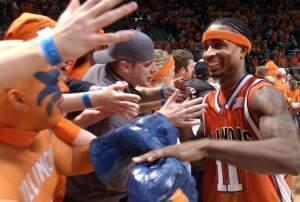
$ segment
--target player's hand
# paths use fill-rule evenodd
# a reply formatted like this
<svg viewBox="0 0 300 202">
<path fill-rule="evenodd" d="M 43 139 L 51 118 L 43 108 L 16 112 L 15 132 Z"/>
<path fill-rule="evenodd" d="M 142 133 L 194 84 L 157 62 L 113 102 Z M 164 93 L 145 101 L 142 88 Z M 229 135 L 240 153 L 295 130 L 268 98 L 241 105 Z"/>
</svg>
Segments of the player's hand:
<svg viewBox="0 0 300 202">
<path fill-rule="evenodd" d="M 176 101 L 176 97 L 178 92 L 175 92 L 167 101 L 163 107 L 157 112 L 159 112 L 171 120 L 176 127 L 188 127 L 201 124 L 200 123 L 200 116 L 205 112 L 205 108 L 208 104 L 202 104 L 202 98 L 198 98 L 193 100 L 187 100 L 181 103 L 177 103 Z"/>
<path fill-rule="evenodd" d="M 122 0 L 87 0 L 81 6 L 79 0 L 71 0 L 67 8 L 60 17 L 54 30 L 54 39 L 59 50 L 64 60 L 68 60 L 75 59 L 81 56 L 96 47 L 116 42 L 129 40 L 133 35 L 133 33 L 129 31 L 123 31 L 123 32 L 99 34 L 99 30 L 109 25 L 123 17 L 131 13 L 137 9 L 137 4 L 134 2 L 127 3 L 121 6 L 116 6 L 122 2 Z"/>
<path fill-rule="evenodd" d="M 185 143 L 168 146 L 163 148 L 154 150 L 142 155 L 132 158 L 133 162 L 138 163 L 144 162 L 149 161 L 147 162 L 152 162 L 158 159 L 171 156 L 183 161 L 193 161 L 200 160 L 206 157 L 205 147 L 208 143 L 209 140 L 205 139 L 200 140 L 187 142 Z"/>
</svg>

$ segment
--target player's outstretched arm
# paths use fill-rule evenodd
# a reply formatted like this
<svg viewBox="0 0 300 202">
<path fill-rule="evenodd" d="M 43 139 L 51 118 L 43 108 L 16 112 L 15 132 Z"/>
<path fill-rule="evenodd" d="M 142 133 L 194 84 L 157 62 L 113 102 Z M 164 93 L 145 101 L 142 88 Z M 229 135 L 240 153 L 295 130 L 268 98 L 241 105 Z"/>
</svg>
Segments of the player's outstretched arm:
<svg viewBox="0 0 300 202">
<path fill-rule="evenodd" d="M 260 119 L 259 126 L 262 140 L 258 141 L 243 142 L 237 141 L 231 141 L 211 140 L 205 139 L 184 143 L 180 145 L 175 145 L 152 151 L 143 155 L 133 159 L 134 162 L 153 161 L 162 157 L 169 156 L 174 156 L 182 160 L 192 161 L 201 159 L 205 157 L 224 161 L 242 168 L 258 172 L 273 173 L 281 173 L 298 174 L 300 169 L 300 146 L 298 138 L 299 132 L 292 120 L 286 102 L 281 93 L 274 89 L 269 87 L 264 87 L 255 93 L 251 104 L 255 112 L 259 115 Z"/>
</svg>

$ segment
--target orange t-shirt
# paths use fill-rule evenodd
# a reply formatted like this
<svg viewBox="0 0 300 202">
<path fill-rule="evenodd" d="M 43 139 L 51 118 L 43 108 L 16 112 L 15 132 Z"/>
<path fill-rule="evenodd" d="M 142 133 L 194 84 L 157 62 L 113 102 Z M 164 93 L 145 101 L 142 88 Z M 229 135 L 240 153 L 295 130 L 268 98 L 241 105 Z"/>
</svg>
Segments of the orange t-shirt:
<svg viewBox="0 0 300 202">
<path fill-rule="evenodd" d="M 288 90 L 287 93 L 287 97 L 291 99 L 291 102 L 300 102 L 300 89 L 296 89 L 296 90 L 291 91 L 293 90 Z"/>
<path fill-rule="evenodd" d="M 58 179 L 58 173 L 66 175 L 81 174 L 85 174 L 92 171 L 92 167 L 88 158 L 88 147 L 72 148 L 58 138 L 49 130 L 43 130 L 34 137 L 31 144 L 28 146 L 17 146 L 8 144 L 0 143 L 0 201 L 5 200 L 28 201 L 52 201 L 54 192 L 55 191 Z M 80 155 L 86 155 L 86 159 L 80 159 Z"/>
<path fill-rule="evenodd" d="M 208 202 L 268 202 L 291 201 L 291 191 L 286 183 L 284 175 L 272 175 L 260 174 L 248 171 L 218 160 L 208 159 L 205 165 L 203 201 Z M 255 141 L 260 139 L 260 133 L 257 124 L 257 118 L 248 108 L 248 104 L 251 97 L 256 90 L 264 86 L 271 86 L 271 84 L 256 78 L 248 74 L 240 81 L 231 94 L 226 99 L 222 91 L 214 91 L 208 94 L 204 101 L 208 104 L 206 112 L 203 116 L 204 131 L 204 135 L 209 138 L 216 139 L 221 139 L 241 141 Z"/>
<path fill-rule="evenodd" d="M 300 103 L 300 89 L 297 89 L 293 91 L 292 90 L 288 90 L 287 95 L 288 99 L 289 97 L 290 102 L 293 102 Z M 295 111 L 300 112 L 300 107 L 295 109 L 297 110 Z"/>
</svg>

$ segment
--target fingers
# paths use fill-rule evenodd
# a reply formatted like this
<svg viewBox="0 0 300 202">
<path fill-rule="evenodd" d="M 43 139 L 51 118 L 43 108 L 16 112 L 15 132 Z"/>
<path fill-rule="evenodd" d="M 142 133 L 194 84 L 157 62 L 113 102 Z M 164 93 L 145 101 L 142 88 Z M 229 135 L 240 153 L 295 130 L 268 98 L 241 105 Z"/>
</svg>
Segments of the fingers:
<svg viewBox="0 0 300 202">
<path fill-rule="evenodd" d="M 132 110 L 138 111 L 139 109 L 139 105 L 135 103 L 126 101 L 121 101 L 120 104 L 123 108 L 126 108 Z"/>
<path fill-rule="evenodd" d="M 178 91 L 175 91 L 168 99 L 166 103 L 164 104 L 166 105 L 170 104 L 168 103 L 176 102 L 176 98 L 178 93 Z"/>
<path fill-rule="evenodd" d="M 126 109 L 124 109 L 120 111 L 117 113 L 127 118 L 133 118 L 137 116 L 138 115 L 138 111 Z"/>
<path fill-rule="evenodd" d="M 114 90 L 119 91 L 123 91 L 128 88 L 128 86 L 127 82 L 115 82 L 117 83 L 113 84 L 110 86 L 108 86 Z"/>
<path fill-rule="evenodd" d="M 100 1 L 98 0 L 99 3 L 95 4 L 91 10 L 92 11 L 88 14 L 93 18 L 98 17 L 98 16 L 106 11 L 110 10 L 121 3 L 124 0 L 104 0 Z"/>
<path fill-rule="evenodd" d="M 206 153 L 203 149 L 208 143 L 209 140 L 205 139 L 201 139 L 203 140 L 192 141 L 186 142 L 186 143 L 168 146 L 164 148 L 151 151 L 147 153 L 133 158 L 133 162 L 138 163 L 147 162 L 145 161 L 152 162 L 160 158 L 165 157 L 172 156 L 178 158 L 179 160 L 186 161 L 193 161 L 202 159 L 202 158 L 206 157 Z"/>
<path fill-rule="evenodd" d="M 149 161 L 147 162 L 152 162 L 160 158 L 168 156 L 168 154 L 164 151 L 167 150 L 167 146 L 166 148 L 154 150 L 147 153 L 143 155 L 136 157 L 132 158 L 133 162 L 138 163 L 144 162 Z"/>
<path fill-rule="evenodd" d="M 139 111 L 139 105 L 131 102 L 123 101 L 121 102 L 117 105 L 115 105 L 113 111 L 118 114 L 120 114 L 124 116 L 129 118 L 136 117 L 138 115 Z"/>
<path fill-rule="evenodd" d="M 181 103 L 186 99 L 186 95 L 182 93 L 178 93 L 176 100 L 177 102 Z"/>
<path fill-rule="evenodd" d="M 184 107 L 187 108 L 192 106 L 198 104 L 202 103 L 203 98 L 201 97 L 191 100 L 186 100 L 183 104 Z"/>
<path fill-rule="evenodd" d="M 137 5 L 135 2 L 132 2 L 125 4 L 115 9 L 108 11 L 97 17 L 92 21 L 92 25 L 93 24 L 95 29 L 97 30 L 101 28 L 105 27 L 109 25 L 123 17 L 131 13 L 137 9 Z M 113 1 L 115 3 L 119 0 L 110 0 Z"/>
<path fill-rule="evenodd" d="M 67 12 L 74 13 L 80 6 L 80 1 L 78 0 L 71 0 L 66 9 Z"/>
<path fill-rule="evenodd" d="M 186 85 L 185 87 L 185 82 L 183 78 L 177 78 L 179 79 L 175 79 L 173 82 L 175 87 L 181 90 L 184 90 L 185 92 Z"/>
<path fill-rule="evenodd" d="M 64 12 L 60 15 L 56 25 L 56 28 L 62 26 L 64 26 L 65 23 L 69 21 L 72 15 L 78 10 L 79 10 L 80 6 L 80 4 L 79 0 L 71 0 L 68 5 Z"/>
<path fill-rule="evenodd" d="M 133 33 L 130 31 L 122 31 L 124 32 L 111 33 L 107 33 L 100 35 L 97 33 L 95 33 L 94 38 L 93 40 L 99 45 L 106 45 L 112 43 L 116 43 L 122 41 L 126 41 L 130 40 L 133 36 Z"/>
<path fill-rule="evenodd" d="M 97 115 L 101 114 L 101 111 L 93 109 L 87 109 L 82 112 L 86 115 Z"/>
<path fill-rule="evenodd" d="M 120 100 L 132 102 L 136 103 L 139 102 L 141 98 L 137 95 L 125 93 L 122 93 L 119 97 Z"/>
<path fill-rule="evenodd" d="M 194 113 L 200 113 L 200 115 L 204 112 L 206 107 L 207 107 L 207 104 L 197 104 L 199 105 L 194 105 L 190 107 L 186 108 L 186 111 L 185 109 L 184 114 L 192 116 L 191 117 L 191 118 L 195 118 L 193 114 Z"/>
</svg>

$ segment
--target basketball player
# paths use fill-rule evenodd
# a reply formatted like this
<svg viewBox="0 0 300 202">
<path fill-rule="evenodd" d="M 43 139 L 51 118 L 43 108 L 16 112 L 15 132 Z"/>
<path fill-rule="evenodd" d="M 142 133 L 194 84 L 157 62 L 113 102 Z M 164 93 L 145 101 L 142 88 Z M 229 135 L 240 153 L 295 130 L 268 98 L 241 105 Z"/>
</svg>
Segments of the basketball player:
<svg viewBox="0 0 300 202">
<path fill-rule="evenodd" d="M 285 180 L 283 175 L 267 175 L 255 173 L 247 170 L 266 172 L 286 172 L 295 174 L 299 165 L 299 151 L 297 135 L 297 130 L 293 122 L 286 102 L 282 94 L 267 82 L 253 76 L 248 61 L 248 55 L 251 49 L 249 30 L 241 21 L 230 18 L 221 18 L 211 23 L 203 35 L 203 45 L 204 51 L 203 56 L 208 65 L 211 76 L 219 79 L 221 89 L 208 94 L 204 99 L 208 106 L 202 118 L 202 127 L 198 134 L 206 139 L 194 141 L 179 145 L 170 146 L 163 149 L 153 151 L 133 159 L 135 162 L 152 161 L 165 156 L 175 156 L 182 160 L 192 161 L 207 158 L 205 166 L 204 187 L 203 198 L 205 202 L 215 202 L 220 201 L 224 202 L 235 201 L 247 202 L 264 201 L 268 202 L 283 201 L 291 201 L 291 192 Z"/>
</svg>

